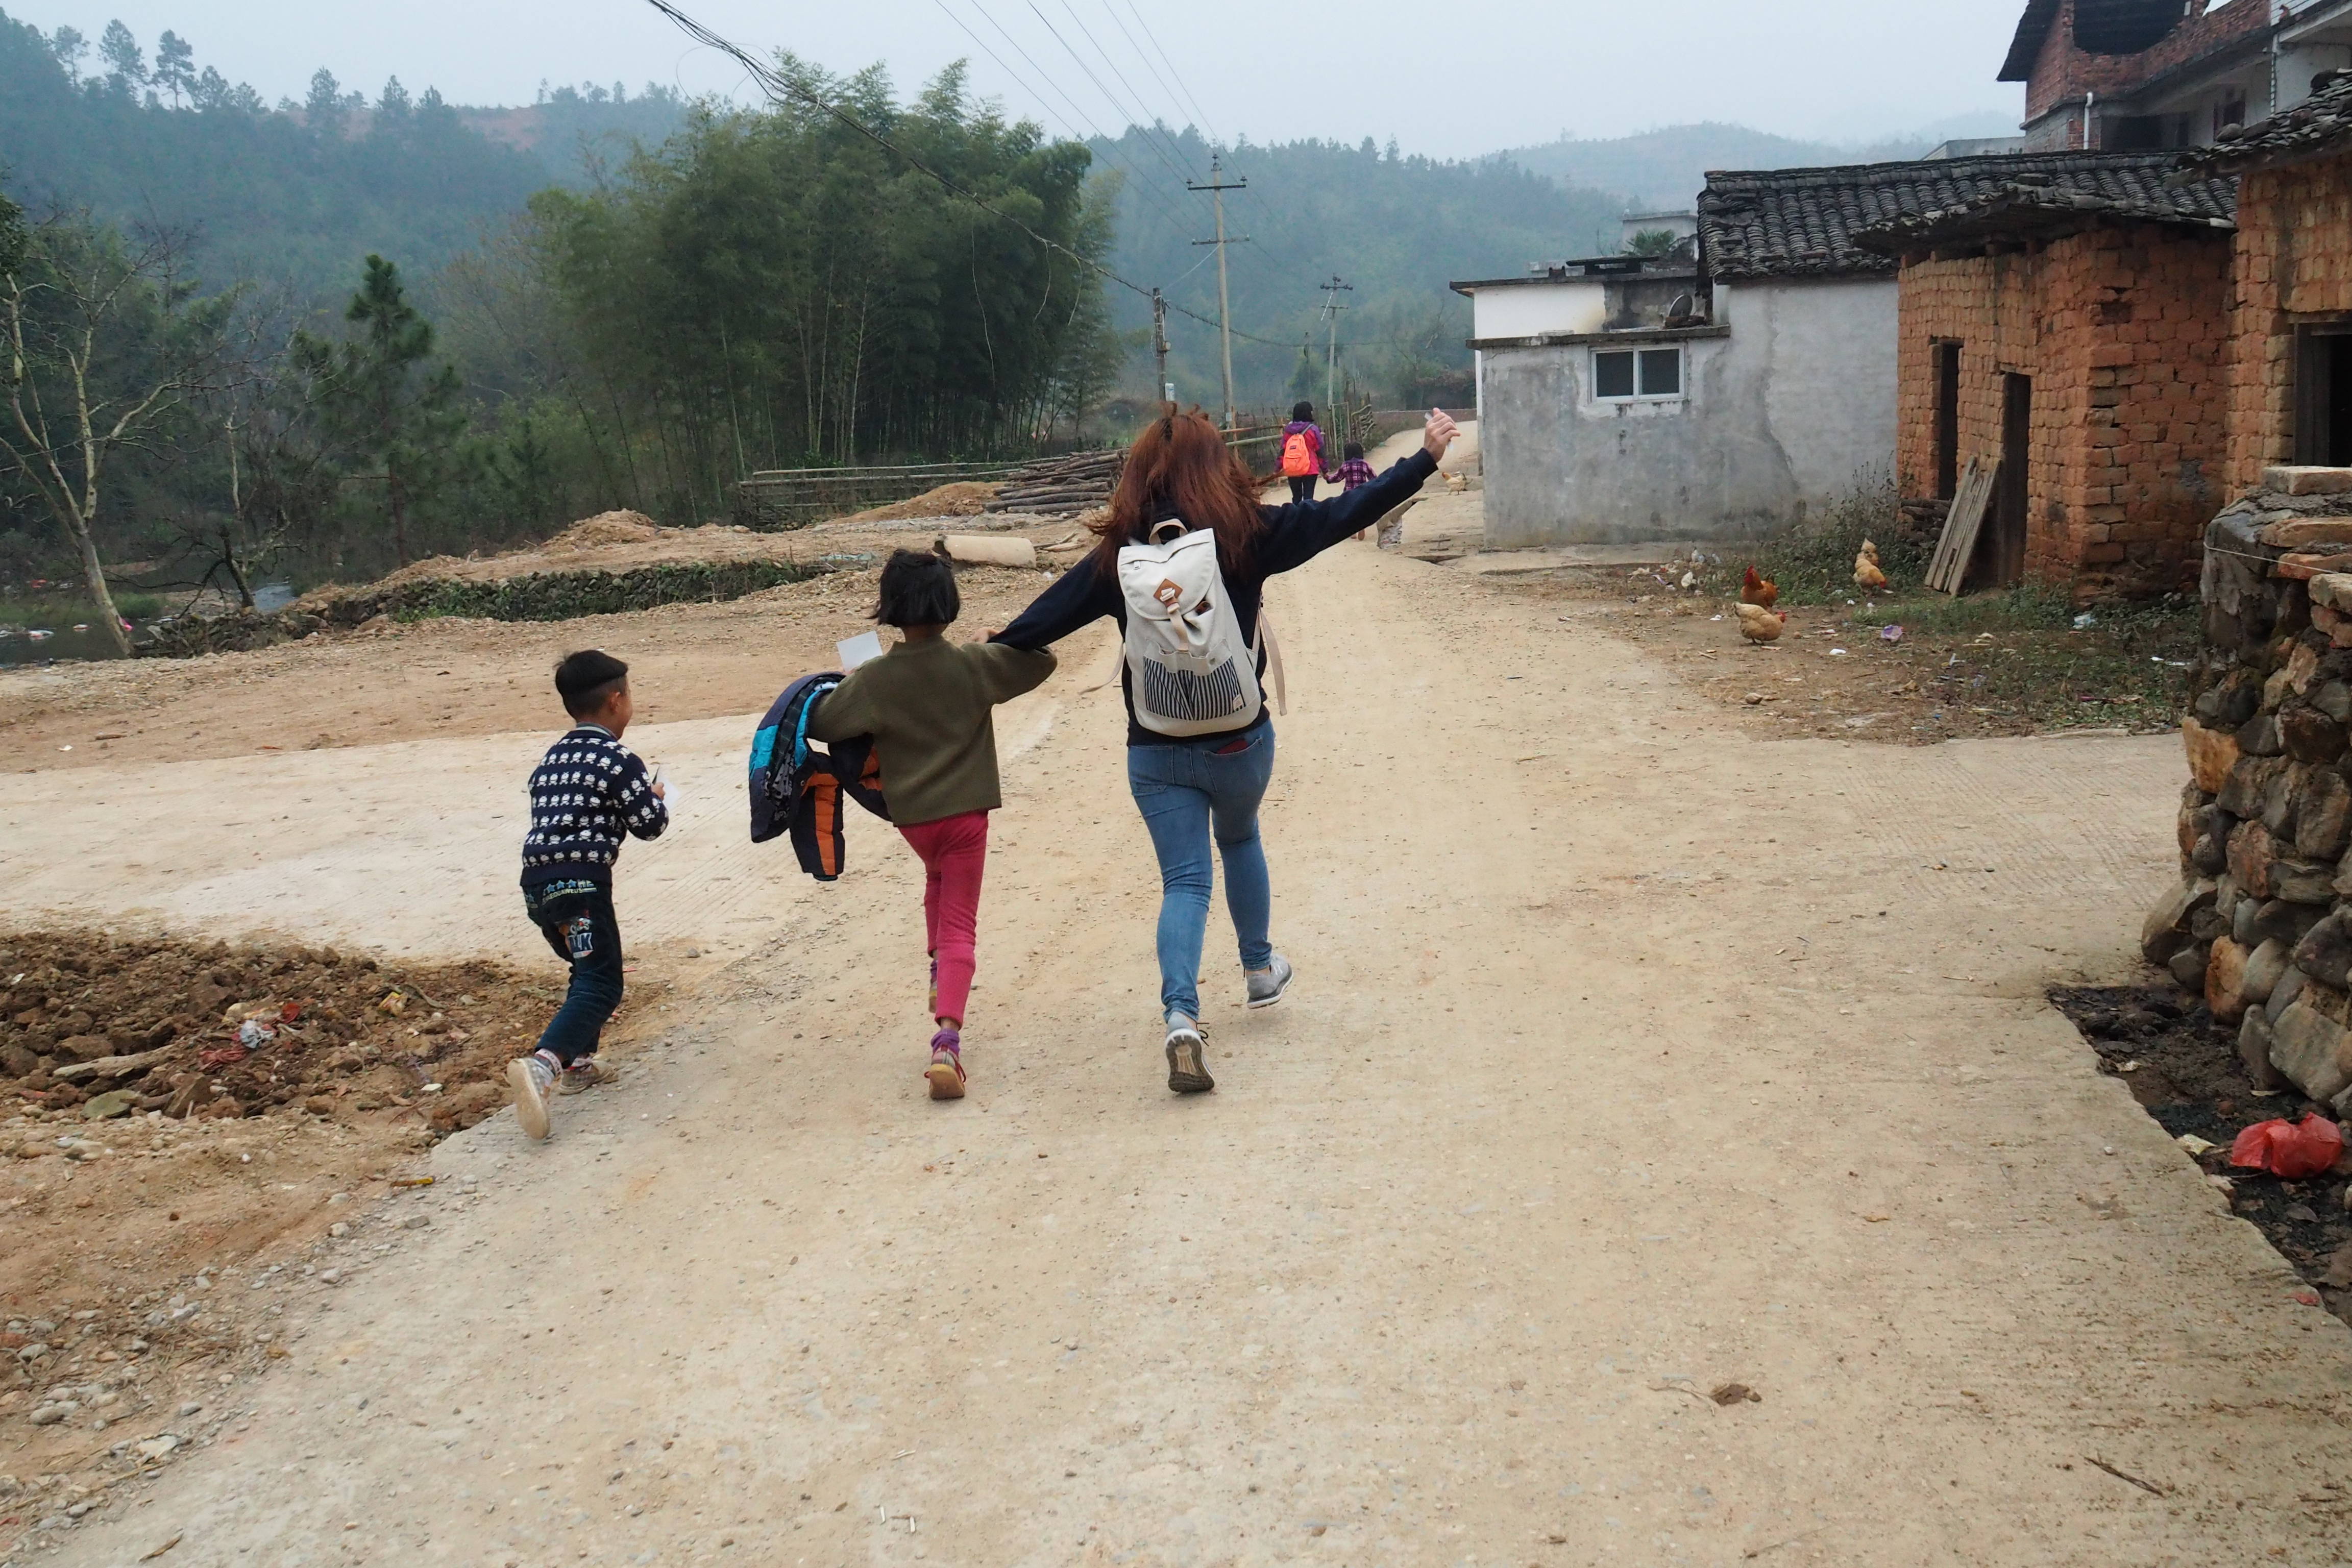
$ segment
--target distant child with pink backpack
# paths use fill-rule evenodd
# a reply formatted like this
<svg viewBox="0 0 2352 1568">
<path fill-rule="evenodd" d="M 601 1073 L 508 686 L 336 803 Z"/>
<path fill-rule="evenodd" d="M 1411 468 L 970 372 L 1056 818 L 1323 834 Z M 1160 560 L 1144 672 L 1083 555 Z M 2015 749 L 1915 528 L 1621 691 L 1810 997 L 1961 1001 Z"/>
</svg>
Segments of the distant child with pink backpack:
<svg viewBox="0 0 2352 1568">
<path fill-rule="evenodd" d="M 1326 472 L 1323 435 L 1315 421 L 1312 402 L 1301 401 L 1294 405 L 1290 422 L 1283 428 L 1280 470 L 1287 479 L 1294 502 L 1314 501 L 1318 479 Z"/>
</svg>

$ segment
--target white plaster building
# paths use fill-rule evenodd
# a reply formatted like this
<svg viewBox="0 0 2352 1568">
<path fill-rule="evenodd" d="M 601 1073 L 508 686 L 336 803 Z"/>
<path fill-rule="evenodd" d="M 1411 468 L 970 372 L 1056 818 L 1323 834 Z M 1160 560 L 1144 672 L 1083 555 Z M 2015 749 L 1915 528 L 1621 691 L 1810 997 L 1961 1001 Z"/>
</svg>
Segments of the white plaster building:
<svg viewBox="0 0 2352 1568">
<path fill-rule="evenodd" d="M 1792 524 L 1892 473 L 1895 443 L 1897 284 L 1893 263 L 1852 243 L 1853 232 L 1895 218 L 1951 206 L 2017 176 L 2019 159 L 1996 156 L 1712 175 L 1699 203 L 1696 262 L 1621 257 L 1567 262 L 1519 278 L 1454 283 L 1473 302 L 1487 547 L 1508 550 L 1554 544 L 1749 539 Z"/>
</svg>

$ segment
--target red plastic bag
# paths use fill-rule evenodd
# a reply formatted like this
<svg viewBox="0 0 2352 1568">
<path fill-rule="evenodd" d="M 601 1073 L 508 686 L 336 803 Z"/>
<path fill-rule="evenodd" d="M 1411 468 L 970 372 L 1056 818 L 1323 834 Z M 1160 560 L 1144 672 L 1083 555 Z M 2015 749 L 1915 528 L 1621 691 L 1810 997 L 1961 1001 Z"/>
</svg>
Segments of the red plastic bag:
<svg viewBox="0 0 2352 1568">
<path fill-rule="evenodd" d="M 2230 1157 L 2232 1166 L 2263 1170 L 2287 1180 L 2304 1179 L 2328 1170 L 2344 1152 L 2345 1140 L 2339 1125 L 2315 1113 L 2307 1114 L 2300 1124 L 2291 1124 L 2284 1120 L 2273 1120 L 2248 1127 L 2234 1139 Z"/>
</svg>

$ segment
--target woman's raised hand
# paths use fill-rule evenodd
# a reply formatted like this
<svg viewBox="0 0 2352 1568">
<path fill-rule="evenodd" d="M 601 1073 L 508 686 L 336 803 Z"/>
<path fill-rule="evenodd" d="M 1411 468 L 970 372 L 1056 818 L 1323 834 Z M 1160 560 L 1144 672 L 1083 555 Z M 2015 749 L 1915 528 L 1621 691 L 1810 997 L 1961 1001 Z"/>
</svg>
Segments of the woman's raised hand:
<svg viewBox="0 0 2352 1568">
<path fill-rule="evenodd" d="M 1455 422 L 1441 409 L 1432 408 L 1425 421 L 1423 447 L 1434 460 L 1442 459 L 1450 445 L 1460 433 Z"/>
</svg>

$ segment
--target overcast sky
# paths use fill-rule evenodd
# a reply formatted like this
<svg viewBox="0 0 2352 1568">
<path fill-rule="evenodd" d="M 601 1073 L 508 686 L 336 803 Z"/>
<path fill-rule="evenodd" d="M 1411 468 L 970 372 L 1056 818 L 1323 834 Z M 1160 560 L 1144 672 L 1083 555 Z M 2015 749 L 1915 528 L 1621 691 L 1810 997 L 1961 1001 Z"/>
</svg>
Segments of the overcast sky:
<svg viewBox="0 0 2352 1568">
<path fill-rule="evenodd" d="M 1395 138 L 1407 151 L 1454 157 L 1570 134 L 1604 137 L 1696 120 L 1727 120 L 1791 135 L 1856 141 L 1988 110 L 2015 119 L 2022 89 L 1993 80 L 2025 0 L 1685 0 L 1664 6 L 1627 0 L 1357 0 L 1343 8 L 1200 0 L 1171 6 L 1134 0 L 681 0 L 688 14 L 749 48 L 785 47 L 837 71 L 885 61 L 904 91 L 958 57 L 969 57 L 976 88 L 1057 131 L 1116 131 L 1136 113 L 1257 140 Z M 658 82 L 694 91 L 742 92 L 741 72 L 723 58 L 691 46 L 644 0 L 0 0 L 7 14 L 47 29 L 68 22 L 92 38 L 119 16 L 149 51 L 167 27 L 194 45 L 197 59 L 277 99 L 300 96 L 319 66 L 373 97 L 389 76 L 464 103 L 530 102 L 541 82 Z M 1359 30 L 1345 41 L 1326 41 L 1320 18 L 1344 14 Z"/>
</svg>

